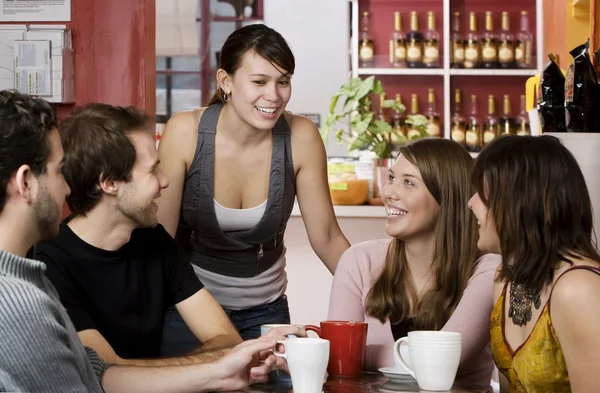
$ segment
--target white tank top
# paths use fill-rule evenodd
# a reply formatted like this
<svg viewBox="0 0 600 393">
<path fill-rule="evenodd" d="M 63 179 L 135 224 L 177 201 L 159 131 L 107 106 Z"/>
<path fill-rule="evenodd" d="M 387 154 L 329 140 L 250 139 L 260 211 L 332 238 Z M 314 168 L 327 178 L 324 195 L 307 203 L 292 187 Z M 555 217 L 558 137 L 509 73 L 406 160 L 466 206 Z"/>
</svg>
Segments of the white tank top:
<svg viewBox="0 0 600 393">
<path fill-rule="evenodd" d="M 231 310 L 241 310 L 270 303 L 276 300 L 285 293 L 287 286 L 287 276 L 285 271 L 286 261 L 286 249 L 284 245 L 282 254 L 272 267 L 255 277 L 241 278 L 222 275 L 208 271 L 192 264 L 195 272 L 206 288 L 222 307 Z M 214 200 L 215 211 L 217 220 L 222 231 L 247 230 L 256 226 L 266 211 L 267 200 L 255 207 L 247 209 L 233 209 L 224 207 Z"/>
</svg>

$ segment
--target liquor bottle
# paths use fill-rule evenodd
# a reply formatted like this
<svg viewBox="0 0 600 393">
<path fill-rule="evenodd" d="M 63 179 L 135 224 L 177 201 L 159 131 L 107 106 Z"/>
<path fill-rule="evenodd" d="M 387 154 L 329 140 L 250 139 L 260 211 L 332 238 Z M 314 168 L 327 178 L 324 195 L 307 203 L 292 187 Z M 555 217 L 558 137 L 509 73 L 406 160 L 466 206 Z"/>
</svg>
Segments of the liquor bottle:
<svg viewBox="0 0 600 393">
<path fill-rule="evenodd" d="M 439 45 L 440 37 L 439 33 L 436 29 L 435 16 L 435 12 L 428 12 L 428 28 L 425 34 L 424 41 L 424 49 L 423 62 L 426 68 L 436 68 L 440 67 L 439 49 Z"/>
<path fill-rule="evenodd" d="M 416 11 L 411 11 L 411 17 L 410 30 L 406 37 L 407 57 L 407 66 L 410 68 L 416 68 L 423 67 L 423 34 L 419 30 L 418 20 L 418 16 Z"/>
<path fill-rule="evenodd" d="M 435 137 L 440 137 L 440 133 L 441 129 L 440 124 L 440 114 L 436 111 L 435 92 L 431 87 L 428 91 L 428 108 L 425 114 L 427 118 L 427 131 L 430 136 Z"/>
<path fill-rule="evenodd" d="M 511 116 L 511 107 L 510 96 L 507 94 L 504 95 L 503 110 L 503 114 L 500 120 L 500 129 L 499 134 L 515 134 L 514 120 Z"/>
<path fill-rule="evenodd" d="M 484 123 L 483 130 L 483 141 L 485 145 L 490 142 L 498 136 L 499 121 L 496 115 L 495 100 L 493 95 L 489 95 L 488 100 L 488 114 Z"/>
<path fill-rule="evenodd" d="M 460 12 L 454 12 L 452 30 L 450 43 L 451 47 L 450 50 L 450 54 L 451 58 L 450 63 L 451 68 L 463 68 L 464 64 L 465 54 L 465 43 L 464 43 L 460 28 Z"/>
<path fill-rule="evenodd" d="M 384 107 L 384 102 L 386 98 L 386 93 L 380 93 L 379 96 L 378 118 L 381 121 L 388 123 L 387 109 L 385 108 Z"/>
<path fill-rule="evenodd" d="M 374 62 L 374 45 L 373 41 L 370 36 L 369 29 L 369 12 L 365 11 L 363 13 L 361 30 L 359 42 L 359 61 L 361 66 L 364 67 L 372 66 Z"/>
<path fill-rule="evenodd" d="M 469 118 L 466 134 L 466 146 L 468 151 L 472 152 L 476 152 L 480 151 L 482 142 L 481 127 L 480 120 L 478 116 L 477 103 L 477 99 L 476 95 L 471 95 L 471 114 Z"/>
<path fill-rule="evenodd" d="M 394 12 L 394 30 L 391 35 L 390 44 L 390 62 L 396 67 L 406 67 L 406 36 L 402 28 L 402 21 L 400 12 Z"/>
<path fill-rule="evenodd" d="M 499 64 L 501 68 L 514 68 L 515 64 L 514 62 L 515 60 L 514 35 L 510 31 L 510 21 L 509 17 L 508 12 L 502 12 L 502 29 L 499 38 L 499 49 L 498 54 L 499 60 Z"/>
<path fill-rule="evenodd" d="M 480 63 L 480 45 L 479 38 L 477 34 L 477 23 L 476 16 L 475 12 L 470 12 L 469 21 L 469 31 L 466 36 L 465 41 L 465 56 L 464 67 L 470 69 L 479 67 Z"/>
<path fill-rule="evenodd" d="M 455 95 L 454 112 L 452 118 L 451 139 L 456 142 L 466 147 L 466 121 L 462 114 L 462 94 L 460 89 L 455 89 Z"/>
<path fill-rule="evenodd" d="M 398 135 L 407 136 L 406 129 L 406 125 L 404 116 L 398 111 L 394 111 L 394 114 L 392 120 L 393 133 L 392 134 L 392 144 L 399 144 Z M 403 104 L 401 94 L 397 93 L 395 99 L 398 104 Z"/>
<path fill-rule="evenodd" d="M 413 125 L 409 125 L 407 132 L 407 136 L 409 140 L 421 136 L 421 131 Z M 418 113 L 418 99 L 417 94 L 412 94 L 411 97 L 411 115 L 417 115 Z"/>
<path fill-rule="evenodd" d="M 482 63 L 484 68 L 497 68 L 498 64 L 497 63 L 498 59 L 497 42 L 496 37 L 494 33 L 492 11 L 486 11 L 485 16 L 485 29 L 484 33 L 482 37 Z"/>
<path fill-rule="evenodd" d="M 529 23 L 528 14 L 526 11 L 522 11 L 521 14 L 520 30 L 517 36 L 517 40 L 515 54 L 515 58 L 516 64 L 518 68 L 530 68 L 532 64 L 531 56 L 532 54 L 532 45 L 533 37 L 531 32 L 529 32 Z"/>
<path fill-rule="evenodd" d="M 515 120 L 516 131 L 517 135 L 531 135 L 531 133 L 528 112 L 527 114 L 526 107 L 526 99 L 525 95 L 520 95 L 520 110 L 519 114 Z"/>
</svg>

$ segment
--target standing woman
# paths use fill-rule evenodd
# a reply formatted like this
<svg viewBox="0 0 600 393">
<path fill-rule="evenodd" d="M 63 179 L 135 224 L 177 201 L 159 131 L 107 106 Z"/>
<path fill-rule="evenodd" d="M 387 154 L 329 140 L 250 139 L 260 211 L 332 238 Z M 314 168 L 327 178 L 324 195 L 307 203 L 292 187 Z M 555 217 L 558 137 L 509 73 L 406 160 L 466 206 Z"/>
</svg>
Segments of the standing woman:
<svg viewBox="0 0 600 393">
<path fill-rule="evenodd" d="M 520 393 L 553 392 L 598 392 L 600 385 L 600 339 L 600 259 L 593 236 L 592 205 L 584 177 L 574 156 L 554 137 L 508 136 L 495 140 L 479 154 L 473 171 L 473 182 L 477 193 L 468 202 L 480 224 L 478 246 L 481 250 L 502 254 L 502 263 L 498 270 L 494 291 L 495 304 L 490 321 L 492 350 L 495 363 L 510 385 L 510 392 Z"/>
<path fill-rule="evenodd" d="M 159 150 L 161 161 L 160 166 L 171 184 L 158 200 L 158 220 L 188 253 L 196 273 L 205 286 L 223 307 L 244 339 L 260 336 L 260 325 L 267 323 L 290 323 L 287 299 L 285 295 L 286 285 L 284 232 L 297 196 L 311 246 L 330 272 L 334 272 L 340 256 L 350 246 L 335 218 L 328 187 L 325 149 L 317 127 L 307 118 L 291 114 L 284 109 L 292 96 L 291 80 L 295 67 L 295 59 L 284 38 L 276 31 L 262 24 L 255 24 L 233 31 L 222 48 L 217 78 L 218 88 L 208 107 L 176 114 L 169 121 L 163 134 Z M 164 344 L 173 348 L 179 343 L 181 350 L 188 347 L 182 338 L 185 326 L 174 311 L 167 318 Z"/>
</svg>

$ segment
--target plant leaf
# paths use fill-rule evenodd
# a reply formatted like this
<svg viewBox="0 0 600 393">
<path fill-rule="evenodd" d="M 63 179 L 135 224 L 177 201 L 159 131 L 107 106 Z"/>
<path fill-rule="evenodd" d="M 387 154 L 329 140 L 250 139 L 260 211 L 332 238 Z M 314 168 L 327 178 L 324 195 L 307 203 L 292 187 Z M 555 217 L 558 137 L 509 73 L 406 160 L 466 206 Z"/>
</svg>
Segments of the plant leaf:
<svg viewBox="0 0 600 393">
<path fill-rule="evenodd" d="M 356 137 L 352 142 L 349 147 L 349 151 L 363 149 L 369 146 L 369 145 L 368 141 L 364 139 L 364 134 Z"/>
<path fill-rule="evenodd" d="M 373 151 L 378 157 L 382 158 L 386 158 L 390 155 L 391 149 L 390 145 L 385 141 L 380 141 L 374 146 L 373 147 Z"/>
<path fill-rule="evenodd" d="M 372 89 L 375 82 L 375 78 L 374 76 L 370 76 L 363 81 L 362 82 L 360 87 L 356 93 L 353 97 L 357 100 L 359 100 L 366 96 L 368 94 L 370 94 Z"/>
<path fill-rule="evenodd" d="M 338 100 L 340 96 L 339 94 L 336 94 L 332 99 L 331 101 L 329 111 L 330 109 L 330 114 L 333 114 L 335 110 Z"/>
<path fill-rule="evenodd" d="M 376 80 L 374 86 L 374 88 L 372 93 L 379 94 L 383 93 L 384 92 L 381 81 L 380 80 Z"/>
<path fill-rule="evenodd" d="M 384 108 L 394 108 L 396 103 L 396 101 L 394 100 L 384 100 L 383 105 Z"/>
</svg>

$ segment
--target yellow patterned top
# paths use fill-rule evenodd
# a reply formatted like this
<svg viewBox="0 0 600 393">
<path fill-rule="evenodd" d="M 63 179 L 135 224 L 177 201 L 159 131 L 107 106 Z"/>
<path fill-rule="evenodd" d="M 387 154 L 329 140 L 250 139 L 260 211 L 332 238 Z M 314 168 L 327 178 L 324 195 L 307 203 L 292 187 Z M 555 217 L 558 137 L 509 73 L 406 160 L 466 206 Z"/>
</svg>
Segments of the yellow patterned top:
<svg viewBox="0 0 600 393">
<path fill-rule="evenodd" d="M 552 392 L 556 393 L 571 392 L 570 383 L 566 364 L 560 344 L 552 324 L 549 312 L 549 300 L 545 305 L 530 335 L 524 343 L 514 351 L 510 347 L 504 337 L 505 309 L 506 285 L 492 312 L 490 324 L 491 346 L 494 360 L 498 369 L 509 381 L 511 393 L 543 393 Z"/>
</svg>

